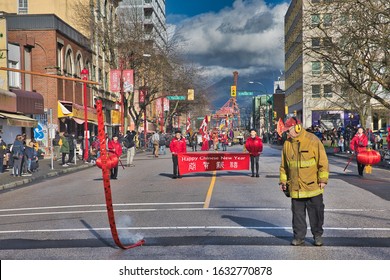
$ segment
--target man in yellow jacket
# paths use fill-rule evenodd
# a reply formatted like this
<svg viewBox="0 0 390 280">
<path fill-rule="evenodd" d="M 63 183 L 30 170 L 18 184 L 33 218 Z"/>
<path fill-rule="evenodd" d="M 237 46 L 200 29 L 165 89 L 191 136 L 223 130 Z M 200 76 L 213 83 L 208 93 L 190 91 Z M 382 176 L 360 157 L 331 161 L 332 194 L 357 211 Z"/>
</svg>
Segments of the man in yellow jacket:
<svg viewBox="0 0 390 280">
<path fill-rule="evenodd" d="M 303 245 L 307 230 L 306 215 L 306 210 L 308 214 L 311 229 L 314 239 L 314 245 L 319 246 L 323 246 L 323 238 L 322 240 L 324 217 L 324 210 L 323 195 L 324 189 L 328 181 L 329 174 L 328 159 L 323 145 L 316 135 L 305 131 L 302 127 L 301 122 L 294 117 L 286 121 L 283 131 L 287 131 L 288 137 L 284 144 L 282 154 L 280 169 L 280 186 L 287 196 L 291 197 L 293 220 L 292 218 L 294 238 L 291 244 L 295 246 Z"/>
</svg>

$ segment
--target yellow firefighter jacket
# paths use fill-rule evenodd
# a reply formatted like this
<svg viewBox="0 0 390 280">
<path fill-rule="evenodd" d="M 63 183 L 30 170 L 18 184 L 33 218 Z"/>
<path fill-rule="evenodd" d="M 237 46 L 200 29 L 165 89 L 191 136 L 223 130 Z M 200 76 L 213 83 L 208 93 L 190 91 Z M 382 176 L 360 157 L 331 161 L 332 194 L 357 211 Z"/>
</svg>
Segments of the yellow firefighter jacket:
<svg viewBox="0 0 390 280">
<path fill-rule="evenodd" d="M 321 194 L 325 191 L 319 187 L 319 183 L 328 183 L 329 169 L 327 156 L 323 145 L 317 136 L 302 129 L 301 133 L 297 137 L 287 139 L 284 144 L 282 154 L 280 169 L 280 183 L 289 185 L 288 186 L 291 198 L 310 198 Z"/>
</svg>

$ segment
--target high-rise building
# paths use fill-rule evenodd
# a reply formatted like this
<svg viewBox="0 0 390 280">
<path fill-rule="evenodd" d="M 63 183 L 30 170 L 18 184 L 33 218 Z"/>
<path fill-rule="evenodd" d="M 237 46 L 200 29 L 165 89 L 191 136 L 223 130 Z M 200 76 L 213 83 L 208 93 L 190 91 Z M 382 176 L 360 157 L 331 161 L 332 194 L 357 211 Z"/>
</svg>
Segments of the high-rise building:
<svg viewBox="0 0 390 280">
<path fill-rule="evenodd" d="M 323 60 L 321 56 L 316 56 L 315 50 L 325 49 L 332 45 L 334 39 L 343 35 L 340 26 L 346 18 L 346 14 L 334 7 L 335 2 L 331 0 L 292 0 L 285 16 L 285 98 L 288 114 L 294 114 L 302 120 L 304 127 L 319 125 L 326 129 L 343 126 L 360 124 L 359 114 L 355 112 L 346 104 L 340 104 L 345 92 L 339 83 L 335 83 L 331 72 L 332 64 Z M 375 119 L 372 114 L 367 116 L 367 122 L 361 125 L 369 127 L 381 127 L 387 120 Z M 375 102 L 373 99 L 369 102 L 368 107 L 374 107 Z M 351 5 L 350 1 L 345 5 Z"/>
<path fill-rule="evenodd" d="M 159 46 L 163 46 L 167 39 L 165 4 L 165 0 L 125 0 L 119 3 L 118 15 L 126 18 L 130 21 L 134 21 L 142 23 L 143 33 L 145 37 L 144 39 L 148 41 L 152 41 Z"/>
</svg>

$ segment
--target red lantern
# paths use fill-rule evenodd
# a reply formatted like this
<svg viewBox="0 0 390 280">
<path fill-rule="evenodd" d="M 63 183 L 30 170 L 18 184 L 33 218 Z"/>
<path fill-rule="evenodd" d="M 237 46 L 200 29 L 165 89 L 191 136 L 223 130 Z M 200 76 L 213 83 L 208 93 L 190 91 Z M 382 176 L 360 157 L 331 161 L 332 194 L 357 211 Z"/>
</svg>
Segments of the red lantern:
<svg viewBox="0 0 390 280">
<path fill-rule="evenodd" d="M 372 165 L 379 163 L 381 161 L 381 157 L 380 153 L 374 150 L 368 149 L 365 151 L 359 152 L 357 155 L 357 161 L 362 164 L 366 165 L 366 173 L 372 173 Z"/>
<path fill-rule="evenodd" d="M 111 169 L 117 166 L 119 161 L 118 156 L 116 154 L 112 153 L 108 152 L 110 153 L 107 153 L 107 168 L 110 169 Z M 102 157 L 99 157 L 96 161 L 96 165 L 100 168 L 102 168 Z"/>
</svg>

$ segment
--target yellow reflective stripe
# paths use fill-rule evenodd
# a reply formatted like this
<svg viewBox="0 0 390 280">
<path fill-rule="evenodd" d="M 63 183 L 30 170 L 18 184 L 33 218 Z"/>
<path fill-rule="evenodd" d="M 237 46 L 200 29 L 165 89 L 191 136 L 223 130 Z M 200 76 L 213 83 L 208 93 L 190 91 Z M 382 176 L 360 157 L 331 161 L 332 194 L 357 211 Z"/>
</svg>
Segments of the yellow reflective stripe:
<svg viewBox="0 0 390 280">
<path fill-rule="evenodd" d="M 291 199 L 292 198 L 305 198 L 314 197 L 323 193 L 325 191 L 322 189 L 317 189 L 319 190 L 307 191 L 294 191 L 290 192 Z"/>
<path fill-rule="evenodd" d="M 312 159 L 305 161 L 298 161 L 300 162 L 295 161 L 291 161 L 289 164 L 290 167 L 297 167 L 299 164 L 299 167 L 308 167 L 316 165 L 316 161 L 313 157 Z"/>
<path fill-rule="evenodd" d="M 280 181 L 282 182 L 286 182 L 287 180 L 287 175 L 285 173 L 281 173 L 280 176 Z"/>
<path fill-rule="evenodd" d="M 329 172 L 323 171 L 318 173 L 320 179 L 328 179 L 329 177 Z"/>
</svg>

